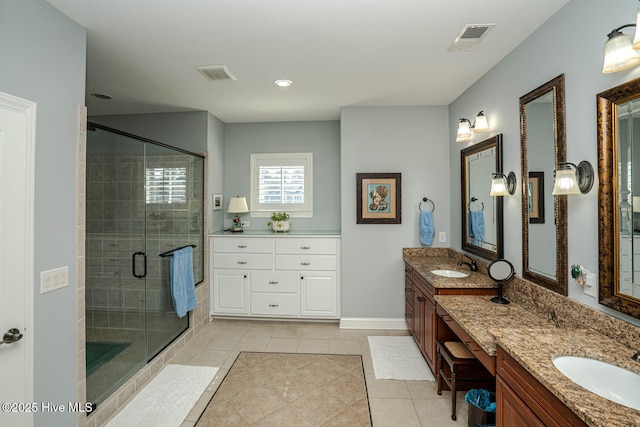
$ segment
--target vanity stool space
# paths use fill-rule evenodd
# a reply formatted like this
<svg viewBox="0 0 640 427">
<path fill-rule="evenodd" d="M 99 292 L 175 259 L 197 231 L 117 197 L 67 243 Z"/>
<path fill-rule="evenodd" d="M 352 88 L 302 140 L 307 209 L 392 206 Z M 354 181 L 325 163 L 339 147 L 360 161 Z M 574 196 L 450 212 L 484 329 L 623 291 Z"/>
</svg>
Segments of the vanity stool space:
<svg viewBox="0 0 640 427">
<path fill-rule="evenodd" d="M 289 233 L 283 235 L 265 234 L 251 234 L 246 232 L 242 234 L 213 234 L 210 239 L 211 253 L 211 300 L 210 315 L 217 316 L 260 317 L 318 319 L 340 319 L 340 238 L 338 234 L 324 235 Z"/>
<path fill-rule="evenodd" d="M 446 385 L 451 392 L 452 406 L 452 413 L 451 417 L 454 422 L 457 418 L 456 411 L 457 391 L 465 391 L 478 388 L 488 389 L 495 392 L 496 382 L 492 374 L 487 371 L 482 364 L 466 346 L 465 344 L 459 341 L 437 341 L 437 372 L 436 376 L 437 392 L 438 396 L 442 394 L 443 384 Z"/>
</svg>

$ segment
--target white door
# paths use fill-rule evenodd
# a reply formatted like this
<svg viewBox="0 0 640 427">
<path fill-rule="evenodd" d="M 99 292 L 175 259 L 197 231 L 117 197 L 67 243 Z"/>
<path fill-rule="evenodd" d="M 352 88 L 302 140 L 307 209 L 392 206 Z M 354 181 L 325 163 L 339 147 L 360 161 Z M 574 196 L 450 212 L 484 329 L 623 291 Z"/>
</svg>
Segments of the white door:
<svg viewBox="0 0 640 427">
<path fill-rule="evenodd" d="M 0 405 L 0 426 L 33 426 L 33 411 L 38 409 L 29 405 L 33 400 L 33 290 L 34 285 L 33 256 L 33 189 L 36 104 L 0 92 L 0 339 Z"/>
</svg>

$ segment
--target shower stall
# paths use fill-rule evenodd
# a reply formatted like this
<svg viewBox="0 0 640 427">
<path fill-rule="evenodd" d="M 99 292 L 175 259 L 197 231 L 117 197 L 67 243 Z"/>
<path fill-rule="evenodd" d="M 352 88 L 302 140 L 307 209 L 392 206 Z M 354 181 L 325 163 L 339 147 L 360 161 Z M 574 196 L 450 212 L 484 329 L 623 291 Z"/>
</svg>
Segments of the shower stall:
<svg viewBox="0 0 640 427">
<path fill-rule="evenodd" d="M 87 401 L 99 404 L 189 327 L 188 315 L 180 319 L 174 309 L 169 278 L 171 257 L 161 255 L 192 244 L 195 283 L 204 281 L 204 240 L 204 156 L 89 122 L 87 136 L 86 173 L 86 291 L 85 297 Z"/>
</svg>

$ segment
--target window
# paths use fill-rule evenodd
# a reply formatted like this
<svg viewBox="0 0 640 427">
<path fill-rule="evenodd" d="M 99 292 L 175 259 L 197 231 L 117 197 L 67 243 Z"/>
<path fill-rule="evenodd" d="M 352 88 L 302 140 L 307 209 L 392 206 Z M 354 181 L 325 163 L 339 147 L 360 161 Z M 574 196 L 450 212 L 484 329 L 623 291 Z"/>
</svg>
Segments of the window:
<svg viewBox="0 0 640 427">
<path fill-rule="evenodd" d="M 146 170 L 146 204 L 182 204 L 186 203 L 186 183 L 187 167 L 148 167 Z"/>
<path fill-rule="evenodd" d="M 293 217 L 311 217 L 313 212 L 312 169 L 313 153 L 254 153 L 250 155 L 251 169 L 251 202 L 250 207 L 252 216 L 261 217 L 268 217 L 273 212 L 281 212 L 285 211 Z"/>
</svg>

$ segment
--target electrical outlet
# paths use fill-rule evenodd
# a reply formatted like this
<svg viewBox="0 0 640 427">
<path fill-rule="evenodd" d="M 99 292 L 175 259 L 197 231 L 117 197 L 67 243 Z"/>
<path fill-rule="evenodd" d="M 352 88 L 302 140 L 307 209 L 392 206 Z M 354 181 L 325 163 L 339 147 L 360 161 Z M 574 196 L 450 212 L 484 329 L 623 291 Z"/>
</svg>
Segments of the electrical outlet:
<svg viewBox="0 0 640 427">
<path fill-rule="evenodd" d="M 439 242 L 446 242 L 446 232 L 439 232 Z"/>
<path fill-rule="evenodd" d="M 244 221 L 246 222 L 242 222 L 243 229 L 244 228 L 250 228 L 250 222 L 248 221 Z"/>
</svg>

